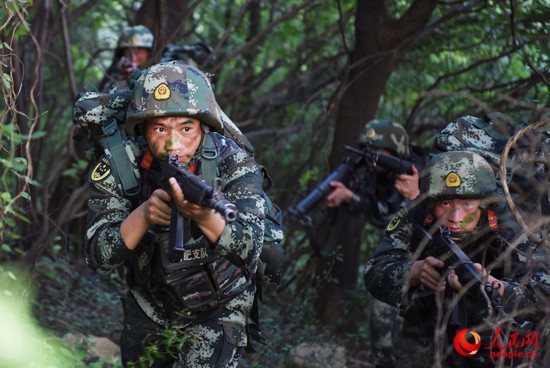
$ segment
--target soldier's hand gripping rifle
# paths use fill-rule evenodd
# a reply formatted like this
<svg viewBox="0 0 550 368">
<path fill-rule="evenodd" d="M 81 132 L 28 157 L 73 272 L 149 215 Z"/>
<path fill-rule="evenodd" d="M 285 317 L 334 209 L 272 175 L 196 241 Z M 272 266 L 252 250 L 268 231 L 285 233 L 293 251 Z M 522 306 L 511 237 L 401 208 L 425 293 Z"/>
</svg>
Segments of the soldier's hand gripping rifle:
<svg viewBox="0 0 550 368">
<path fill-rule="evenodd" d="M 214 210 L 222 216 L 226 222 L 231 222 L 236 220 L 238 212 L 235 206 L 226 199 L 221 191 L 222 182 L 220 178 L 216 178 L 214 182 L 214 186 L 210 186 L 197 176 L 179 167 L 177 155 L 169 155 L 167 160 L 160 163 L 163 180 L 162 181 L 165 190 L 170 193 L 168 179 L 174 176 L 182 190 L 185 200 L 205 208 L 209 208 Z M 170 243 L 174 250 L 183 250 L 184 243 L 183 222 L 183 217 L 180 213 L 176 205 L 175 201 L 172 196 L 171 202 Z"/>
<path fill-rule="evenodd" d="M 312 219 L 307 214 L 324 200 L 334 189 L 329 183 L 333 181 L 338 181 L 347 184 L 354 175 L 354 171 L 360 167 L 368 164 L 372 167 L 380 166 L 392 172 L 411 175 L 413 173 L 412 168 L 414 164 L 408 161 L 386 154 L 380 152 L 368 144 L 364 144 L 361 149 L 357 149 L 348 145 L 344 145 L 344 150 L 359 155 L 353 161 L 351 157 L 344 158 L 343 162 L 318 185 L 313 191 L 294 207 L 289 210 L 289 214 L 292 221 L 298 220 L 304 226 L 312 226 Z"/>
<path fill-rule="evenodd" d="M 432 236 L 422 225 L 418 229 L 430 242 L 435 253 L 433 255 L 445 263 L 445 269 L 454 269 L 462 285 L 468 288 L 468 291 L 472 296 L 471 300 L 482 301 L 488 297 L 499 321 L 508 323 L 512 331 L 517 331 L 525 326 L 521 326 L 504 310 L 500 295 L 493 285 L 489 283 L 483 284 L 483 280 L 479 272 L 472 261 L 456 243 L 451 239 L 449 227 L 440 227 Z M 461 327 L 468 327 L 468 320 L 467 316 L 459 315 L 454 323 L 461 325 Z M 487 296 L 481 291 L 484 289 Z"/>
</svg>

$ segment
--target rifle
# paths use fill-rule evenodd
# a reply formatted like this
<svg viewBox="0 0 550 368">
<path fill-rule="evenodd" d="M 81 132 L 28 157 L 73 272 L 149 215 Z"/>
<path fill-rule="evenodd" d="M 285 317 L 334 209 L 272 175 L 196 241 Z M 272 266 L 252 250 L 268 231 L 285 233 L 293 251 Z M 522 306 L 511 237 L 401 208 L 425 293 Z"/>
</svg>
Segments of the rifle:
<svg viewBox="0 0 550 368">
<path fill-rule="evenodd" d="M 472 261 L 456 243 L 451 239 L 449 227 L 440 227 L 432 236 L 422 225 L 417 228 L 423 236 L 432 244 L 435 253 L 433 255 L 444 262 L 446 269 L 454 269 L 462 285 L 468 288 L 468 293 L 472 294 L 474 300 L 481 301 L 487 299 L 482 290 L 483 288 L 490 301 L 493 308 L 497 313 L 499 320 L 508 321 L 512 331 L 517 331 L 525 328 L 525 323 L 521 326 L 514 318 L 510 317 L 503 307 L 500 295 L 493 285 L 489 283 L 483 284 L 482 277 Z M 463 325 L 462 327 L 471 327 L 464 323 L 465 316 L 459 314 L 465 311 L 457 311 L 458 315 L 453 315 L 454 320 L 453 323 Z"/>
<path fill-rule="evenodd" d="M 161 182 L 165 190 L 170 193 L 168 179 L 174 177 L 177 181 L 183 192 L 185 199 L 202 207 L 213 209 L 221 215 L 226 222 L 231 222 L 236 220 L 238 212 L 235 206 L 226 199 L 221 191 L 222 182 L 220 178 L 214 179 L 214 186 L 210 186 L 197 176 L 179 167 L 177 155 L 168 155 L 168 160 L 160 162 L 162 179 Z M 170 243 L 174 250 L 182 251 L 184 243 L 183 224 L 183 217 L 179 212 L 174 199 L 172 197 L 171 202 L 171 210 L 170 235 Z"/>
<path fill-rule="evenodd" d="M 319 184 L 316 188 L 294 207 L 289 209 L 289 214 L 292 220 L 298 220 L 303 226 L 312 226 L 312 219 L 306 214 L 322 202 L 334 189 L 330 184 L 331 181 L 337 181 L 345 183 L 349 182 L 355 170 L 368 163 L 373 167 L 379 166 L 383 167 L 392 172 L 399 173 L 412 174 L 412 167 L 414 164 L 408 161 L 386 154 L 380 152 L 368 144 L 363 144 L 360 150 L 348 145 L 344 145 L 344 150 L 360 156 L 354 160 L 349 157 L 344 158 L 343 162 Z"/>
</svg>

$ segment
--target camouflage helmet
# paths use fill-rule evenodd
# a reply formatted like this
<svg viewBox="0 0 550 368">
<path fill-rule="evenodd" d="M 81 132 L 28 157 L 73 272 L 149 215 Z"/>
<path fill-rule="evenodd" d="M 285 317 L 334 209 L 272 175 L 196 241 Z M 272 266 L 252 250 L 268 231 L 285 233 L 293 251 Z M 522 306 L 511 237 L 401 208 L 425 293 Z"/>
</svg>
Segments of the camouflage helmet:
<svg viewBox="0 0 550 368">
<path fill-rule="evenodd" d="M 140 47 L 143 48 L 152 48 L 154 39 L 152 32 L 145 26 L 141 25 L 134 26 L 129 26 L 124 28 L 121 33 L 117 45 L 117 49 L 124 48 Z"/>
<path fill-rule="evenodd" d="M 376 147 L 386 149 L 392 152 L 401 158 L 409 157 L 409 140 L 408 135 L 403 126 L 388 120 L 370 120 L 365 126 L 359 140 L 359 145 L 370 144 Z"/>
<path fill-rule="evenodd" d="M 450 151 L 436 155 L 431 158 L 422 174 L 420 181 L 420 190 L 423 196 L 430 200 L 436 200 L 468 198 L 474 198 L 482 199 L 493 195 L 496 190 L 496 179 L 494 171 L 489 164 L 483 157 L 476 153 L 468 151 Z"/>
<path fill-rule="evenodd" d="M 472 116 L 464 116 L 450 122 L 444 129 L 442 129 L 436 138 L 436 146 L 443 151 L 471 151 L 480 154 L 496 167 L 500 164 L 500 154 L 509 139 L 497 130 L 493 119 L 489 120 Z"/>
<path fill-rule="evenodd" d="M 128 107 L 125 128 L 129 134 L 134 134 L 136 125 L 142 123 L 146 120 L 154 117 L 173 116 L 184 116 L 196 118 L 216 132 L 223 132 L 223 126 L 216 100 L 208 78 L 200 71 L 194 67 L 176 62 L 168 62 L 154 65 L 144 70 L 135 83 L 133 96 Z"/>
</svg>

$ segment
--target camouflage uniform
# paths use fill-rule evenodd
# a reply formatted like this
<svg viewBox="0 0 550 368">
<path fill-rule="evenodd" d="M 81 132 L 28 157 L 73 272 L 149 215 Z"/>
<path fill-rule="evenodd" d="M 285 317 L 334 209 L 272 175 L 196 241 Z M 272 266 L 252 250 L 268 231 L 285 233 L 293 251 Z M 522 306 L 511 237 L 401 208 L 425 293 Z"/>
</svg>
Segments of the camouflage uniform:
<svg viewBox="0 0 550 368">
<path fill-rule="evenodd" d="M 356 188 L 351 188 L 354 192 L 351 202 L 347 204 L 348 208 L 351 212 L 362 216 L 369 222 L 380 228 L 384 227 L 394 214 L 404 202 L 404 199 L 399 192 L 395 190 L 394 186 L 395 180 L 395 174 L 384 170 L 380 170 L 369 166 L 361 176 Z M 377 148 L 385 149 L 400 158 L 405 159 L 409 159 L 410 154 L 408 136 L 404 128 L 400 125 L 388 120 L 373 120 L 366 124 L 360 138 L 359 143 L 360 147 L 367 144 Z"/>
<path fill-rule="evenodd" d="M 356 188 L 352 188 L 354 192 L 351 202 L 347 204 L 348 211 L 361 216 L 377 227 L 382 228 L 388 223 L 394 213 L 408 201 L 394 188 L 395 180 L 395 174 L 389 171 L 368 167 L 361 176 Z M 400 348 L 396 343 L 396 339 L 401 330 L 402 319 L 399 315 L 399 310 L 393 306 L 376 299 L 372 299 L 369 304 L 368 322 L 369 326 L 370 349 L 372 362 L 379 367 L 395 366 L 395 351 Z M 366 124 L 360 137 L 359 146 L 371 145 L 375 148 L 386 149 L 399 158 L 410 160 L 411 158 L 408 136 L 404 128 L 397 123 L 387 120 L 372 120 Z M 419 157 L 414 157 L 419 170 L 423 165 L 419 163 Z"/>
<path fill-rule="evenodd" d="M 154 42 L 154 37 L 151 31 L 146 26 L 140 25 L 124 27 L 119 37 L 113 58 L 112 64 L 103 80 L 100 84 L 100 90 L 105 93 L 112 93 L 128 87 L 125 77 L 121 76 L 119 73 L 119 68 L 118 64 L 120 60 L 124 55 L 125 50 L 133 48 L 143 48 L 151 50 Z"/>
<path fill-rule="evenodd" d="M 226 198 L 235 205 L 239 213 L 236 221 L 227 223 L 217 243 L 212 245 L 191 221 L 185 220 L 190 236 L 185 245 L 185 249 L 171 265 L 169 271 L 162 263 L 166 252 L 173 256 L 168 245 L 169 229 L 152 225 L 135 250 L 128 250 L 121 236 L 120 224 L 140 204 L 155 190 L 155 183 L 147 180 L 157 170 L 158 164 L 155 160 L 149 168 L 135 166 L 142 185 L 142 194 L 137 198 L 129 198 L 123 195 L 121 186 L 113 175 L 107 158 L 103 156 L 91 173 L 88 224 L 85 242 L 86 261 L 91 268 L 105 274 L 124 264 L 128 271 L 126 276 L 129 292 L 124 303 L 125 319 L 121 345 L 123 364 L 138 361 L 148 366 L 193 367 L 236 367 L 243 349 L 247 344 L 247 323 L 255 292 L 254 275 L 263 240 L 265 202 L 261 195 L 262 176 L 255 160 L 231 140 L 215 132 L 223 129 L 214 96 L 207 78 L 197 69 L 179 64 L 169 63 L 155 65 L 146 70 L 137 81 L 134 96 L 128 110 L 126 128 L 132 134 L 136 133 L 135 127 L 152 116 L 192 116 L 200 120 L 217 148 L 219 156 L 218 173 L 224 184 L 223 191 Z M 127 147 L 141 163 L 147 148 L 142 136 L 128 138 Z M 196 175 L 201 176 L 200 165 L 206 154 L 200 146 L 189 163 L 197 166 Z M 159 89 L 166 93 L 167 98 L 158 98 Z M 175 286 L 183 295 L 174 293 Z"/>
<path fill-rule="evenodd" d="M 478 262 L 494 276 L 507 283 L 502 301 L 505 312 L 521 311 L 515 317 L 520 324 L 526 321 L 542 321 L 545 312 L 540 306 L 545 305 L 550 295 L 550 281 L 547 249 L 524 240 L 515 248 L 496 227 L 491 215 L 489 202 L 496 187 L 491 167 L 482 157 L 474 153 L 457 151 L 437 155 L 428 164 L 421 180 L 421 194 L 417 203 L 401 210 L 387 226 L 386 233 L 373 257 L 366 264 L 364 279 L 366 287 L 375 297 L 400 309 L 404 319 L 403 333 L 400 343 L 407 351 L 398 360 L 397 367 L 431 367 L 436 361 L 450 367 L 492 367 L 494 362 L 489 359 L 487 350 L 482 349 L 474 356 L 464 358 L 455 353 L 449 353 L 453 349 L 445 337 L 451 338 L 456 334 L 455 327 L 444 310 L 453 299 L 456 303 L 456 294 L 448 286 L 439 303 L 435 292 L 421 284 L 408 288 L 409 276 L 414 262 L 434 254 L 432 243 L 425 244 L 417 231 L 421 226 L 429 230 L 435 223 L 429 209 L 435 201 L 457 198 L 482 198 L 482 214 L 475 230 L 457 242 L 473 262 Z M 472 324 L 481 323 L 486 316 L 487 306 L 483 300 L 473 300 L 466 294 L 465 301 Z M 483 347 L 489 346 L 488 336 L 483 335 Z M 514 367 L 520 362 L 506 360 Z"/>
</svg>

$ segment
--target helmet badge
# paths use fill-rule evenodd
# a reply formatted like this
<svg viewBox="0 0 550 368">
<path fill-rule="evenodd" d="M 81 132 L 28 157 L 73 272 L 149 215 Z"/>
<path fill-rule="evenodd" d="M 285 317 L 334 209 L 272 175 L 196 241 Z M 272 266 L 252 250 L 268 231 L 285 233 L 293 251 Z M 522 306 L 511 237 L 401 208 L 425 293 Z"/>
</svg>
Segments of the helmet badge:
<svg viewBox="0 0 550 368">
<path fill-rule="evenodd" d="M 169 98 L 170 98 L 171 93 L 170 88 L 164 83 L 162 83 L 155 89 L 154 94 L 154 98 L 157 100 L 165 100 Z"/>
<path fill-rule="evenodd" d="M 447 174 L 445 181 L 447 187 L 459 187 L 461 184 L 461 179 L 459 175 L 455 172 L 454 171 Z"/>
<path fill-rule="evenodd" d="M 373 128 L 369 128 L 366 133 L 367 138 L 371 138 L 371 139 L 375 137 L 376 133 L 374 129 Z"/>
</svg>

